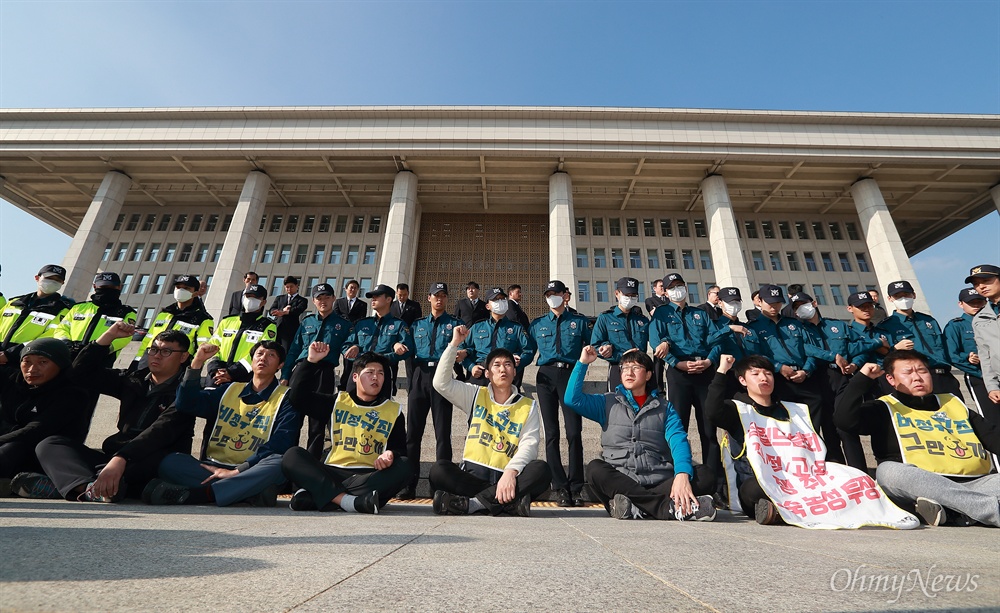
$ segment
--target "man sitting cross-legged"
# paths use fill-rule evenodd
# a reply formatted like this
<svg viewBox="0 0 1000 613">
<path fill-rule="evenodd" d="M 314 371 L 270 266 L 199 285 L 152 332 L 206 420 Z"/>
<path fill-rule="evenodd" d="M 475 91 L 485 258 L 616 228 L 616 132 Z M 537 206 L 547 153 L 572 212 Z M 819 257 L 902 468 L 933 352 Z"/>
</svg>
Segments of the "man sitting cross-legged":
<svg viewBox="0 0 1000 613">
<path fill-rule="evenodd" d="M 637 350 L 624 353 L 619 361 L 622 383 L 614 391 L 604 394 L 583 394 L 583 386 L 588 366 L 597 359 L 597 351 L 590 345 L 584 347 L 570 379 L 564 399 L 567 407 L 601 425 L 602 458 L 591 461 L 586 468 L 586 481 L 612 517 L 622 519 L 649 517 L 660 519 L 711 521 L 717 516 L 710 494 L 714 488 L 715 476 L 707 466 L 693 467 L 689 441 L 678 416 L 668 401 L 649 385 L 654 369 L 652 358 Z"/>
<path fill-rule="evenodd" d="M 398 403 L 388 399 L 391 383 L 390 361 L 382 355 L 371 352 L 363 353 L 354 359 L 351 378 L 354 383 L 353 389 L 335 394 L 316 392 L 314 378 L 320 369 L 318 365 L 331 349 L 326 343 L 314 342 L 308 347 L 308 358 L 293 371 L 290 383 L 292 402 L 303 413 L 317 419 L 329 420 L 332 447 L 323 463 L 301 447 L 293 447 L 286 452 L 281 464 L 284 474 L 301 488 L 293 495 L 290 505 L 291 510 L 337 510 L 375 514 L 404 487 L 412 474 L 412 466 L 406 457 L 405 418 Z"/>
<path fill-rule="evenodd" d="M 249 351 L 253 379 L 246 383 L 223 383 L 216 388 L 201 390 L 200 371 L 205 362 L 219 351 L 218 345 L 206 343 L 199 347 L 178 391 L 176 405 L 178 411 L 205 418 L 213 427 L 204 437 L 200 459 L 181 453 L 169 454 L 159 465 L 160 478 L 150 482 L 143 492 L 143 500 L 150 504 L 201 504 L 214 502 L 220 507 L 243 501 L 256 506 L 275 507 L 278 490 L 285 481 L 281 471 L 281 455 L 299 439 L 302 419 L 289 400 L 288 387 L 280 385 L 276 377 L 285 359 L 284 348 L 277 341 L 260 341 Z"/>
<path fill-rule="evenodd" d="M 436 514 L 462 514 L 484 512 L 495 515 L 505 512 L 514 515 L 529 516 L 531 499 L 539 497 L 547 488 L 552 476 L 548 465 L 537 458 L 540 424 L 539 410 L 535 401 L 518 393 L 513 384 L 517 371 L 517 361 L 511 352 L 501 347 L 492 349 L 483 361 L 484 373 L 489 384 L 485 387 L 452 379 L 452 366 L 460 346 L 470 334 L 467 326 L 458 326 L 454 329 L 451 343 L 445 348 L 434 375 L 433 387 L 452 404 L 469 413 L 469 427 L 461 467 L 449 461 L 438 461 L 430 470 L 431 487 L 434 491 L 433 509 Z"/>
</svg>

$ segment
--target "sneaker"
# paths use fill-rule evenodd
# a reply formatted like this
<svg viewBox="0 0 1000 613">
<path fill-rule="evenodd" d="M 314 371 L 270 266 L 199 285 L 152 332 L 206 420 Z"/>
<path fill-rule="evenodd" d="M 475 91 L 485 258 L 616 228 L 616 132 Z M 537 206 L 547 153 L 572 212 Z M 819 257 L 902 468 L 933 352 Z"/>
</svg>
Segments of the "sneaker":
<svg viewBox="0 0 1000 613">
<path fill-rule="evenodd" d="M 416 497 L 415 494 L 415 488 L 411 486 L 407 486 L 402 489 L 395 497 L 396 499 L 401 500 L 412 500 Z"/>
<path fill-rule="evenodd" d="M 918 497 L 915 503 L 915 509 L 917 514 L 925 521 L 928 526 L 942 526 L 947 520 L 947 515 L 943 506 L 930 498 Z"/>
<path fill-rule="evenodd" d="M 634 519 L 633 506 L 631 500 L 626 496 L 622 494 L 616 494 L 614 498 L 610 501 L 609 510 L 611 517 L 618 519 Z"/>
<path fill-rule="evenodd" d="M 249 503 L 252 507 L 271 508 L 276 507 L 277 497 L 279 487 L 275 485 L 272 485 L 267 487 L 262 491 L 243 500 L 243 502 Z"/>
<path fill-rule="evenodd" d="M 463 515 L 468 514 L 469 505 L 469 501 L 468 497 L 455 495 L 442 490 L 436 490 L 433 495 L 432 506 L 434 513 L 440 515 Z"/>
<path fill-rule="evenodd" d="M 117 493 L 113 497 L 97 496 L 93 493 L 94 482 L 90 482 L 84 491 L 77 497 L 77 501 L 82 502 L 111 503 L 115 503 L 124 499 L 127 488 L 125 481 L 121 479 Z"/>
<path fill-rule="evenodd" d="M 10 484 L 11 491 L 18 496 L 23 498 L 42 499 L 61 499 L 62 497 L 49 477 L 43 474 L 27 472 L 21 472 L 14 476 Z"/>
<path fill-rule="evenodd" d="M 175 505 L 184 504 L 190 496 L 189 488 L 169 482 L 158 478 L 150 481 L 144 489 L 142 495 L 143 501 L 151 505 Z"/>
<path fill-rule="evenodd" d="M 311 493 L 305 489 L 298 489 L 293 495 L 289 504 L 289 508 L 294 511 L 302 511 L 317 510 L 317 507 Z"/>
<path fill-rule="evenodd" d="M 514 501 L 504 506 L 504 511 L 511 515 L 523 517 L 530 517 L 531 501 L 530 495 L 525 494 Z"/>
<path fill-rule="evenodd" d="M 676 508 L 673 500 L 670 501 L 669 510 L 678 521 L 702 521 L 711 522 L 716 518 L 717 512 L 713 502 L 712 496 L 707 495 L 697 496 L 697 502 L 692 503 L 692 512 L 686 515 L 682 515 L 679 509 Z"/>
<path fill-rule="evenodd" d="M 775 525 L 779 523 L 780 514 L 774 504 L 768 498 L 762 498 L 756 503 L 754 511 L 754 516 L 757 523 L 761 525 Z"/>
<path fill-rule="evenodd" d="M 357 496 L 354 502 L 355 510 L 360 513 L 371 514 L 379 514 L 379 506 L 378 491 L 372 491 L 371 493 Z"/>
<path fill-rule="evenodd" d="M 557 493 L 557 505 L 560 507 L 573 507 L 575 503 L 571 494 L 568 489 L 560 489 Z"/>
</svg>

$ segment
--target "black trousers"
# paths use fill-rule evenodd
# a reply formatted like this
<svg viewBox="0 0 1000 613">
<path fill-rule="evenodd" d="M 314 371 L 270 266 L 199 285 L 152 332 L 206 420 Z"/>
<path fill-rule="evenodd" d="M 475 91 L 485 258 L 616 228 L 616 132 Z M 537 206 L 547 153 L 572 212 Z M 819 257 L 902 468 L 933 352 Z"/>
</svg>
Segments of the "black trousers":
<svg viewBox="0 0 1000 613">
<path fill-rule="evenodd" d="M 405 486 L 413 471 L 411 462 L 405 457 L 396 457 L 392 465 L 384 470 L 364 469 L 347 469 L 326 465 L 316 459 L 301 447 L 292 447 L 286 451 L 282 458 L 281 467 L 286 478 L 307 490 L 311 494 L 318 509 L 322 509 L 340 494 L 361 495 L 374 491 L 378 491 L 379 507 L 381 508 Z"/>
<path fill-rule="evenodd" d="M 324 454 L 326 438 L 329 429 L 330 417 L 328 414 L 326 418 L 322 419 L 312 416 L 308 416 L 307 437 L 307 444 L 306 448 L 312 456 L 321 461 L 325 458 Z M 318 363 L 319 369 L 319 374 L 314 381 L 316 385 L 315 391 L 326 394 L 334 394 L 337 390 L 337 379 L 334 366 L 328 362 L 322 361 Z"/>
<path fill-rule="evenodd" d="M 85 486 L 94 480 L 102 468 L 114 457 L 100 450 L 92 449 L 65 436 L 53 436 L 45 439 L 36 447 L 36 453 L 44 473 L 51 479 L 62 496 L 68 500 L 75 499 L 72 491 L 81 486 Z M 126 485 L 128 497 L 138 498 L 148 482 L 157 477 L 159 464 L 168 453 L 164 451 L 143 458 L 128 460 L 122 479 Z"/>
<path fill-rule="evenodd" d="M 966 384 L 970 391 L 976 406 L 974 408 L 989 422 L 1000 428 L 1000 404 L 995 403 L 990 400 L 983 378 L 965 374 L 965 378 Z"/>
<path fill-rule="evenodd" d="M 432 466 L 430 472 L 430 482 L 432 491 L 441 490 L 457 495 L 477 498 L 494 516 L 501 511 L 503 506 L 496 499 L 496 484 L 490 482 L 462 469 L 453 462 L 439 461 Z M 528 463 L 516 478 L 515 499 L 526 493 L 533 500 L 538 498 L 547 490 L 551 477 L 551 473 L 547 463 L 537 459 Z"/>
<path fill-rule="evenodd" d="M 755 519 L 755 508 L 758 501 L 762 499 L 766 499 L 770 500 L 764 492 L 756 478 L 748 479 L 739 485 L 738 495 L 741 505 L 745 514 L 751 519 Z M 779 524 L 786 523 L 781 519 L 779 514 Z"/>
<path fill-rule="evenodd" d="M 666 366 L 665 361 L 661 358 L 654 358 L 654 380 L 658 390 L 661 394 L 665 392 L 665 378 Z"/>
<path fill-rule="evenodd" d="M 671 499 L 670 493 L 674 480 L 673 476 L 662 482 L 653 486 L 643 486 L 631 477 L 619 471 L 609 463 L 601 459 L 594 459 L 587 466 L 587 482 L 595 496 L 608 510 L 610 501 L 619 493 L 628 497 L 632 503 L 648 515 L 657 519 L 672 519 L 673 515 L 669 511 Z M 692 491 L 697 496 L 711 494 L 715 488 L 716 475 L 708 466 L 696 465 L 691 480 Z"/>
<path fill-rule="evenodd" d="M 21 472 L 38 472 L 42 469 L 35 455 L 35 443 L 30 442 L 13 441 L 0 445 L 0 478 L 11 478 Z"/>
<path fill-rule="evenodd" d="M 692 406 L 694 407 L 702 455 L 702 462 L 710 468 L 715 476 L 723 475 L 721 461 L 720 449 L 715 427 L 705 414 L 704 407 L 709 386 L 715 374 L 715 370 L 709 369 L 699 374 L 692 375 L 670 367 L 666 372 L 667 382 L 667 397 L 680 418 L 685 432 L 688 430 Z"/>
<path fill-rule="evenodd" d="M 813 375 L 821 389 L 820 422 L 813 424 L 821 435 L 827 448 L 827 461 L 845 464 L 845 452 L 842 445 L 842 438 L 839 431 L 833 423 L 833 417 L 836 395 L 845 377 L 838 367 L 831 368 L 829 364 L 822 364 Z"/>
<path fill-rule="evenodd" d="M 584 475 L 582 433 L 582 417 L 564 405 L 564 398 L 568 382 L 572 369 L 546 365 L 538 368 L 536 376 L 536 393 L 545 432 L 545 446 L 546 460 L 552 474 L 552 490 L 568 489 L 574 496 L 581 493 L 584 483 Z M 561 459 L 560 444 L 559 411 L 561 407 L 568 446 L 568 473 L 563 467 Z"/>
<path fill-rule="evenodd" d="M 422 441 L 428 414 L 432 416 L 436 445 L 436 460 L 451 462 L 453 455 L 451 436 L 453 405 L 433 388 L 432 383 L 435 367 L 417 363 L 414 367 L 407 403 L 406 434 L 407 456 L 412 459 L 415 468 L 410 485 L 415 487 L 419 478 L 419 460 L 421 456 Z"/>
<path fill-rule="evenodd" d="M 837 429 L 843 455 L 843 461 L 848 465 L 862 471 L 868 471 L 866 456 L 859 435 L 842 430 Z M 829 375 L 829 386 L 828 390 L 832 395 L 834 407 L 853 376 L 865 376 L 856 374 L 852 375 L 843 375 L 838 369 Z M 824 389 L 824 397 L 828 392 Z M 828 456 L 828 460 L 834 460 Z"/>
</svg>

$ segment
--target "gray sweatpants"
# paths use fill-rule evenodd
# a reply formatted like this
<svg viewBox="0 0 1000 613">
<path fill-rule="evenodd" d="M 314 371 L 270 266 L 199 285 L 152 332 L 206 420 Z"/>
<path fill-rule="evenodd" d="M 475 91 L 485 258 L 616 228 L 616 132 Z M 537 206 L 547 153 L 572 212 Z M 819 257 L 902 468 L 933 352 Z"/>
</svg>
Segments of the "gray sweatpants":
<svg viewBox="0 0 1000 613">
<path fill-rule="evenodd" d="M 992 474 L 965 481 L 957 481 L 917 467 L 897 462 L 886 461 L 878 465 L 876 473 L 876 481 L 891 498 L 912 503 L 919 497 L 932 499 L 946 508 L 960 512 L 981 523 L 1000 528 L 1000 474 Z"/>
</svg>

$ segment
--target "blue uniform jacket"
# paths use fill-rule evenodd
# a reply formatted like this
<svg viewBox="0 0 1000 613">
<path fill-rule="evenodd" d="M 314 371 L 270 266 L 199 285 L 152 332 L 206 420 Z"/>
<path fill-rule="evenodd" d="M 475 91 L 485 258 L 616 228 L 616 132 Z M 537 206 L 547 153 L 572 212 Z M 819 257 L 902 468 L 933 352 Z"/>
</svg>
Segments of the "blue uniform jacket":
<svg viewBox="0 0 1000 613">
<path fill-rule="evenodd" d="M 944 327 L 944 334 L 946 354 L 949 362 L 954 366 L 965 373 L 975 377 L 982 378 L 982 370 L 980 364 L 971 364 L 968 360 L 969 353 L 978 353 L 978 349 L 976 344 L 972 327 L 972 316 L 967 314 L 953 319 Z"/>
<path fill-rule="evenodd" d="M 537 347 L 538 353 L 537 365 L 542 366 L 558 361 L 572 364 L 578 360 L 583 347 L 590 344 L 591 332 L 586 318 L 578 314 L 566 310 L 558 319 L 559 339 L 559 347 L 556 346 L 556 332 L 557 318 L 551 311 L 547 314 L 537 318 L 531 323 L 530 336 Z"/>
<path fill-rule="evenodd" d="M 609 358 L 604 358 L 611 364 L 618 364 L 624 352 L 634 348 L 645 353 L 649 342 L 649 320 L 642 312 L 641 307 L 634 307 L 627 313 L 623 312 L 617 305 L 598 316 L 591 335 L 591 343 L 596 349 L 609 343 L 614 351 Z M 628 339 L 631 334 L 631 343 Z"/>
<path fill-rule="evenodd" d="M 358 344 L 361 354 L 370 351 L 383 355 L 394 364 L 408 357 L 412 357 L 414 350 L 414 341 L 410 330 L 402 320 L 388 314 L 376 321 L 375 317 L 366 317 L 356 322 L 352 331 L 345 342 L 343 348 L 343 352 Z M 397 355 L 392 348 L 398 342 L 404 344 L 408 350 L 402 355 Z"/>
<path fill-rule="evenodd" d="M 890 344 L 894 345 L 901 340 L 908 339 L 913 341 L 915 350 L 927 356 L 932 368 L 950 367 L 945 352 L 942 333 L 939 325 L 933 317 L 916 311 L 910 316 L 906 316 L 897 311 L 878 324 L 892 335 L 889 339 Z"/>
<path fill-rule="evenodd" d="M 447 313 L 442 313 L 437 319 L 436 338 L 432 338 L 435 322 L 432 314 L 414 321 L 411 327 L 411 331 L 415 345 L 414 359 L 421 363 L 439 360 L 444 349 L 451 341 L 454 328 L 459 325 L 463 325 L 463 321 L 452 316 Z"/>
<path fill-rule="evenodd" d="M 334 368 L 338 366 L 343 345 L 350 334 L 352 329 L 352 323 L 332 312 L 324 319 L 320 319 L 319 314 L 312 313 L 303 318 L 296 334 L 290 346 L 281 377 L 284 380 L 288 380 L 296 363 L 307 358 L 309 345 L 314 342 L 322 342 L 330 345 L 330 351 L 322 360 Z"/>
<path fill-rule="evenodd" d="M 676 366 L 677 362 L 689 360 L 695 357 L 706 358 L 718 365 L 722 347 L 712 342 L 719 330 L 718 325 L 710 319 L 709 315 L 702 309 L 688 305 L 681 309 L 673 302 L 656 308 L 650 327 L 649 340 L 654 349 L 665 340 L 669 343 L 669 351 L 664 360 L 669 366 Z"/>
<path fill-rule="evenodd" d="M 776 324 L 767 317 L 762 315 L 746 326 L 756 333 L 755 337 L 748 346 L 752 343 L 753 347 L 750 353 L 763 355 L 769 357 L 775 365 L 776 372 L 781 370 L 782 366 L 788 365 L 796 369 L 801 369 L 812 375 L 818 365 L 817 359 L 808 355 L 806 351 L 807 333 L 799 321 L 785 317 L 781 317 Z"/>
<path fill-rule="evenodd" d="M 478 364 L 485 366 L 485 359 L 491 350 L 498 347 L 503 348 L 520 357 L 519 371 L 523 370 L 534 358 L 536 347 L 521 324 L 505 317 L 496 322 L 491 318 L 474 324 L 470 329 L 470 333 L 459 349 L 468 350 L 468 355 L 462 363 L 467 370 Z M 492 344 L 494 329 L 496 333 L 495 344 Z"/>
</svg>

